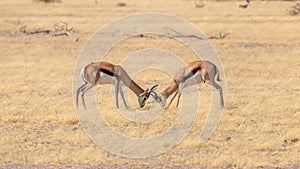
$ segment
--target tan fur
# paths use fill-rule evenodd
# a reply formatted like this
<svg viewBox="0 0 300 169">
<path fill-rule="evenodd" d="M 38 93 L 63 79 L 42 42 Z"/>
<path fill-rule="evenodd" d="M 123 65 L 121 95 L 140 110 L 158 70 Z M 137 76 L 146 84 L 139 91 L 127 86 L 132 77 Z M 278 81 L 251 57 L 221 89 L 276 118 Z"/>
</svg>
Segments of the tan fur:
<svg viewBox="0 0 300 169">
<path fill-rule="evenodd" d="M 119 107 L 118 102 L 118 96 L 119 90 L 124 104 L 127 108 L 127 105 L 125 101 L 123 91 L 121 87 L 120 86 L 120 81 L 137 95 L 140 106 L 140 107 L 144 107 L 145 102 L 149 97 L 151 92 L 154 93 L 155 86 L 152 90 L 145 90 L 143 89 L 131 79 L 127 73 L 121 66 L 112 64 L 108 62 L 100 61 L 102 62 L 94 62 L 89 64 L 83 68 L 82 77 L 84 84 L 77 89 L 76 98 L 76 103 L 78 106 L 78 97 L 80 92 L 82 92 L 82 101 L 85 108 L 84 93 L 86 92 L 98 84 L 112 84 L 112 82 L 115 82 L 116 106 Z M 105 74 L 106 76 L 111 77 L 111 79 L 107 79 L 107 77 L 105 80 L 101 79 L 101 73 Z"/>
<path fill-rule="evenodd" d="M 204 83 L 206 82 L 213 86 L 215 89 L 219 90 L 221 99 L 221 103 L 223 106 L 223 99 L 222 88 L 214 81 L 216 77 L 218 81 L 219 80 L 217 67 L 212 63 L 208 61 L 195 61 L 189 63 L 184 67 L 180 68 L 175 74 L 172 81 L 169 86 L 165 88 L 161 94 L 162 96 L 162 104 L 166 104 L 166 99 L 172 94 L 174 93 L 174 95 L 169 103 L 167 107 L 171 104 L 176 95 L 179 94 L 178 96 L 177 107 L 178 107 L 179 100 L 183 89 L 185 87 L 184 84 L 188 79 L 192 77 L 199 71 L 201 72 L 201 77 L 202 81 L 197 82 L 199 83 L 203 81 Z"/>
</svg>

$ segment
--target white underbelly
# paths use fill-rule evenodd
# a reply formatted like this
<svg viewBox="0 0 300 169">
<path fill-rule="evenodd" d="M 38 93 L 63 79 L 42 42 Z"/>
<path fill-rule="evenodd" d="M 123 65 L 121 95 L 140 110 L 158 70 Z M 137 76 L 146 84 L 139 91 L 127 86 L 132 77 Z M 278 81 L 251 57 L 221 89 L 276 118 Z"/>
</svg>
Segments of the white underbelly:
<svg viewBox="0 0 300 169">
<path fill-rule="evenodd" d="M 100 72 L 100 76 L 98 81 L 97 84 L 113 84 L 113 79 L 114 81 L 115 77 L 109 75 L 102 72 Z"/>
<path fill-rule="evenodd" d="M 194 75 L 186 80 L 183 84 L 183 88 L 194 85 L 198 84 L 202 82 L 203 82 L 202 76 L 201 75 L 201 71 L 197 71 Z"/>
</svg>

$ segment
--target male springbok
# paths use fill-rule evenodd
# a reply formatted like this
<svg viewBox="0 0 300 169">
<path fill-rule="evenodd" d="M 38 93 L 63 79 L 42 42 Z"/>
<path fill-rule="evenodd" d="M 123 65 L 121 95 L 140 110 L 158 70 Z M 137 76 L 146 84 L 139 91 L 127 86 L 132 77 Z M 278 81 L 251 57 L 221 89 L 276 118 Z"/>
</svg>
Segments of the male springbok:
<svg viewBox="0 0 300 169">
<path fill-rule="evenodd" d="M 177 102 L 176 107 L 178 107 L 179 102 L 182 92 L 182 90 L 186 87 L 198 84 L 202 82 L 206 83 L 206 82 L 211 85 L 220 92 L 220 101 L 222 106 L 224 106 L 224 104 L 222 90 L 221 86 L 218 85 L 215 80 L 220 81 L 219 76 L 219 72 L 216 66 L 212 63 L 208 61 L 193 61 L 195 62 L 191 62 L 184 67 L 180 68 L 175 74 L 172 81 L 169 86 L 164 89 L 161 94 L 161 98 L 155 99 L 155 100 L 159 102 L 164 106 L 166 105 L 166 100 L 171 94 L 175 92 L 169 103 L 165 108 L 169 107 L 172 102 L 178 93 L 178 98 Z"/>
<path fill-rule="evenodd" d="M 119 108 L 118 98 L 119 90 L 125 107 L 128 107 L 125 100 L 124 95 L 120 82 L 121 82 L 131 90 L 135 93 L 138 98 L 139 105 L 141 108 L 144 107 L 146 101 L 151 94 L 155 98 L 157 98 L 156 92 L 154 91 L 158 85 L 155 85 L 150 89 L 145 90 L 143 89 L 131 79 L 127 73 L 121 66 L 112 64 L 107 62 L 102 61 L 100 62 L 93 62 L 89 64 L 82 69 L 80 74 L 84 82 L 84 84 L 77 89 L 76 96 L 76 104 L 78 107 L 78 99 L 80 92 L 82 92 L 81 96 L 82 98 L 82 102 L 85 109 L 86 107 L 84 97 L 85 92 L 86 92 L 98 84 L 114 84 L 115 86 L 116 107 Z"/>
</svg>

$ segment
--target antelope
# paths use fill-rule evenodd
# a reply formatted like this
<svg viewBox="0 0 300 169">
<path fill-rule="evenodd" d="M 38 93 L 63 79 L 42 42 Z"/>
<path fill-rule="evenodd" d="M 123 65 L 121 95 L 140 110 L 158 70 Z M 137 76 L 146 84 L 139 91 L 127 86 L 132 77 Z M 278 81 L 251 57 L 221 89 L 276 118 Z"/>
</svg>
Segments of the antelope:
<svg viewBox="0 0 300 169">
<path fill-rule="evenodd" d="M 125 100 L 123 91 L 120 83 L 122 83 L 135 93 L 138 98 L 139 105 L 141 108 L 144 107 L 146 101 L 150 95 L 157 99 L 157 95 L 155 91 L 154 91 L 158 85 L 154 85 L 150 90 L 148 89 L 144 90 L 136 83 L 131 79 L 127 73 L 121 66 L 112 64 L 107 62 L 102 61 L 100 62 L 93 62 L 87 65 L 81 70 L 80 75 L 84 81 L 83 85 L 78 88 L 76 92 L 76 105 L 78 108 L 78 99 L 80 92 L 81 93 L 82 102 L 85 109 L 86 107 L 84 98 L 84 94 L 89 90 L 98 84 L 114 84 L 115 88 L 116 107 L 119 108 L 118 98 L 119 92 L 122 98 L 125 107 L 128 107 Z"/>
<path fill-rule="evenodd" d="M 169 85 L 169 86 L 164 89 L 161 94 L 161 97 L 156 97 L 155 101 L 156 100 L 164 106 L 166 105 L 166 101 L 169 96 L 175 92 L 169 103 L 166 107 L 167 108 L 168 108 L 178 93 L 178 98 L 177 102 L 176 107 L 178 107 L 180 98 L 183 90 L 186 87 L 198 84 L 202 82 L 210 84 L 213 87 L 219 91 L 220 95 L 220 101 L 222 106 L 224 106 L 224 104 L 222 90 L 221 86 L 216 83 L 215 79 L 215 77 L 217 81 L 221 81 L 219 78 L 219 72 L 216 66 L 212 63 L 208 61 L 193 61 L 195 62 L 191 62 L 184 67 L 178 69 L 173 78 L 173 80 Z"/>
</svg>

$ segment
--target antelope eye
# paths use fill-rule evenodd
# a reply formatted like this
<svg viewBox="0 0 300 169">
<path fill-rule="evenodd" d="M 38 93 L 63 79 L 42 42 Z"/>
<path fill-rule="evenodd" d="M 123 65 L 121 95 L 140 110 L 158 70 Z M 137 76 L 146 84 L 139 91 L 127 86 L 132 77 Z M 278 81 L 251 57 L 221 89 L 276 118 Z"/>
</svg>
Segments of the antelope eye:
<svg viewBox="0 0 300 169">
<path fill-rule="evenodd" d="M 146 100 L 145 96 L 143 100 L 145 101 Z"/>
</svg>

